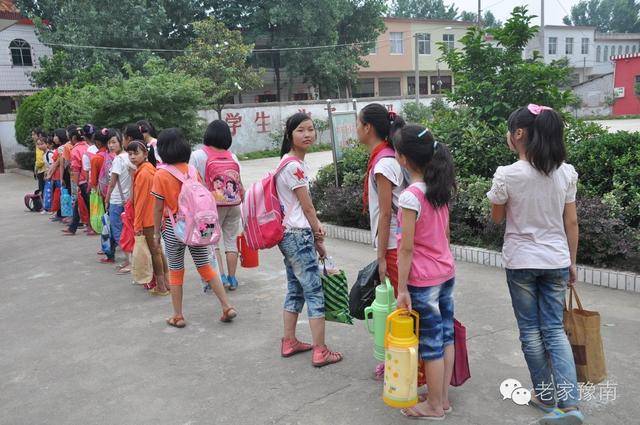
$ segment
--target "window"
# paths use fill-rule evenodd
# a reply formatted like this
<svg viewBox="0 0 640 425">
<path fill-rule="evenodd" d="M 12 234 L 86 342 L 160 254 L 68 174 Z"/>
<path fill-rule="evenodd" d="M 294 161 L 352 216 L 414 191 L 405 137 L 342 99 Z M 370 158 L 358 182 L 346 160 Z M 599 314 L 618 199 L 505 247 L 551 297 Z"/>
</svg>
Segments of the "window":
<svg viewBox="0 0 640 425">
<path fill-rule="evenodd" d="M 603 56 L 602 61 L 605 62 L 609 61 L 609 46 L 604 46 L 604 52 Z"/>
<path fill-rule="evenodd" d="M 611 51 L 610 56 L 615 56 L 616 54 L 616 49 L 614 45 L 611 46 Z"/>
<path fill-rule="evenodd" d="M 430 55 L 431 53 L 431 45 L 430 34 L 426 33 L 419 33 L 417 34 L 418 44 L 418 53 L 421 55 Z"/>
<path fill-rule="evenodd" d="M 404 53 L 403 42 L 403 33 L 401 32 L 391 32 L 390 35 L 390 53 L 393 54 L 402 54 Z"/>
<path fill-rule="evenodd" d="M 626 46 L 625 47 L 625 54 L 629 54 L 630 52 L 630 46 L 628 45 Z"/>
<path fill-rule="evenodd" d="M 296 101 L 301 101 L 310 100 L 309 94 L 307 93 L 294 93 L 293 96 L 293 100 Z"/>
<path fill-rule="evenodd" d="M 581 41 L 581 54 L 585 55 L 589 53 L 589 38 L 582 38 Z"/>
<path fill-rule="evenodd" d="M 618 47 L 618 55 L 622 55 L 622 47 L 620 44 Z"/>
<path fill-rule="evenodd" d="M 401 85 L 400 78 L 398 77 L 396 78 L 381 78 L 378 80 L 379 88 L 379 95 L 383 97 L 388 96 L 401 96 Z"/>
<path fill-rule="evenodd" d="M 597 46 L 596 53 L 596 62 L 601 62 L 601 46 Z"/>
<path fill-rule="evenodd" d="M 419 91 L 421 95 L 429 95 L 428 80 L 428 76 L 419 76 L 419 85 L 420 83 Z M 415 95 L 415 76 L 411 76 L 407 78 L 408 88 L 408 95 Z"/>
<path fill-rule="evenodd" d="M 566 45 L 565 54 L 568 55 L 572 55 L 573 53 L 573 43 L 574 39 L 571 37 L 567 37 L 566 40 Z"/>
<path fill-rule="evenodd" d="M 377 54 L 378 50 L 377 45 L 377 40 L 376 42 L 372 42 L 369 46 L 370 47 L 369 54 L 369 55 L 373 55 Z"/>
<path fill-rule="evenodd" d="M 13 66 L 26 66 L 30 67 L 33 66 L 31 54 L 31 48 L 29 44 L 24 40 L 20 39 L 16 39 L 11 42 L 9 46 L 11 53 Z"/>
<path fill-rule="evenodd" d="M 635 94 L 640 96 L 640 75 L 636 75 L 635 78 L 635 85 L 634 90 Z"/>
<path fill-rule="evenodd" d="M 353 96 L 357 98 L 370 97 L 375 97 L 374 84 L 374 78 L 363 78 L 358 80 L 353 90 Z"/>
<path fill-rule="evenodd" d="M 277 100 L 277 96 L 274 94 L 261 94 L 257 96 L 257 102 L 259 103 L 272 102 L 276 102 Z"/>
<path fill-rule="evenodd" d="M 554 55 L 557 54 L 557 37 L 549 37 L 549 41 L 548 52 L 550 55 Z"/>
<path fill-rule="evenodd" d="M 446 91 L 451 90 L 452 86 L 452 80 L 451 76 L 431 76 L 431 86 L 432 94 L 440 94 Z"/>
<path fill-rule="evenodd" d="M 454 34 L 443 34 L 443 43 L 445 44 L 445 48 L 448 50 L 453 50 L 454 48 Z"/>
<path fill-rule="evenodd" d="M 632 52 L 634 55 L 637 51 L 637 46 L 634 45 L 632 48 Z"/>
</svg>

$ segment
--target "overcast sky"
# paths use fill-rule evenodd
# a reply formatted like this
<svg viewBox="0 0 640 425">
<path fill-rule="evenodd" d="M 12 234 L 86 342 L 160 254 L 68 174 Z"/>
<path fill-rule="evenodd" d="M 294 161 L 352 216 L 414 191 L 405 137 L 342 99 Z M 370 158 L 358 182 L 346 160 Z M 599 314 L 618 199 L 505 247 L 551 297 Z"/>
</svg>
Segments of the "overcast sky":
<svg viewBox="0 0 640 425">
<path fill-rule="evenodd" d="M 540 0 L 531 1 L 515 0 L 482 0 L 483 11 L 489 9 L 500 21 L 505 21 L 508 17 L 515 6 L 528 5 L 528 10 L 537 16 L 540 16 Z M 545 0 L 545 24 L 561 25 L 563 17 L 569 14 L 571 7 L 579 2 L 577 0 Z M 446 4 L 454 3 L 459 10 L 473 11 L 477 11 L 477 0 L 445 0 Z M 535 24 L 539 24 L 539 18 L 536 18 Z"/>
</svg>

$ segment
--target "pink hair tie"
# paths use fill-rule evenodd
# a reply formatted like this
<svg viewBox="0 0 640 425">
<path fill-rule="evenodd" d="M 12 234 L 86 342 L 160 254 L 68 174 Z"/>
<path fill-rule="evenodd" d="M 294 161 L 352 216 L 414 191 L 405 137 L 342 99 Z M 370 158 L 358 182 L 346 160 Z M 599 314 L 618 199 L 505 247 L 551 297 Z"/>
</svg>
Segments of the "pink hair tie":
<svg viewBox="0 0 640 425">
<path fill-rule="evenodd" d="M 529 104 L 527 108 L 532 114 L 537 115 L 546 110 L 553 110 L 553 109 L 547 106 L 538 105 L 534 104 Z"/>
</svg>

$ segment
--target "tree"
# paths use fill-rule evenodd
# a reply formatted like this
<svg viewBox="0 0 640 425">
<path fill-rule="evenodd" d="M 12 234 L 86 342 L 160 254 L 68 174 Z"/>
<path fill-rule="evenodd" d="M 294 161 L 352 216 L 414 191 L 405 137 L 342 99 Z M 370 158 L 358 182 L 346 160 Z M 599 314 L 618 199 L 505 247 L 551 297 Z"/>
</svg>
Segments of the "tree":
<svg viewBox="0 0 640 425">
<path fill-rule="evenodd" d="M 259 53 L 261 59 L 268 60 L 275 71 L 277 96 L 280 101 L 281 70 L 286 70 L 289 77 L 302 76 L 304 81 L 319 88 L 321 96 L 331 96 L 352 85 L 356 80 L 359 69 L 368 64 L 364 58 L 377 39 L 378 35 L 384 31 L 384 23 L 382 17 L 386 11 L 386 0 L 238 0 L 217 0 L 212 13 L 229 27 L 240 27 L 246 42 L 268 47 L 274 50 Z M 348 46 L 292 50 L 290 48 L 302 48 L 314 46 L 332 46 L 338 44 Z"/>
<path fill-rule="evenodd" d="M 463 46 L 461 49 L 447 49 L 445 44 L 440 43 L 443 59 L 452 71 L 456 84 L 456 90 L 447 94 L 448 99 L 456 104 L 468 106 L 478 118 L 492 122 L 504 121 L 512 111 L 529 103 L 545 104 L 559 110 L 574 102 L 574 97 L 568 87 L 571 71 L 566 61 L 558 61 L 547 65 L 537 56 L 529 60 L 523 59 L 522 51 L 538 31 L 538 27 L 531 25 L 532 15 L 527 14 L 527 7 L 515 7 L 508 21 L 500 28 L 484 30 L 474 26 L 469 28 L 466 34 L 460 41 Z M 486 41 L 486 34 L 491 34 L 497 46 Z"/>
<path fill-rule="evenodd" d="M 458 14 L 458 10 L 453 3 L 448 7 L 445 5 L 443 0 L 394 0 L 391 9 L 391 16 L 416 19 L 414 18 L 425 19 L 440 19 L 451 20 L 455 19 Z"/>
<path fill-rule="evenodd" d="M 491 11 L 485 11 L 481 23 L 483 27 L 488 28 L 496 28 L 501 26 L 502 22 L 495 17 Z M 459 20 L 467 22 L 477 22 L 477 13 L 473 12 L 464 11 L 459 15 Z"/>
<path fill-rule="evenodd" d="M 224 24 L 211 18 L 192 24 L 197 38 L 187 46 L 185 53 L 174 60 L 177 69 L 197 78 L 201 81 L 206 103 L 211 105 L 217 111 L 219 119 L 224 105 L 235 94 L 262 86 L 261 74 L 257 72 L 248 64 L 247 60 L 251 53 L 253 45 L 244 44 L 240 32 L 227 29 Z"/>
<path fill-rule="evenodd" d="M 640 32 L 640 4 L 634 0 L 583 0 L 571 8 L 571 12 L 570 16 L 565 16 L 563 20 L 566 25 L 578 25 L 595 26 L 600 32 L 619 32 L 623 33 L 636 32 Z"/>
<path fill-rule="evenodd" d="M 58 44 L 89 46 L 99 46 L 119 48 L 162 49 L 183 49 L 191 40 L 194 34 L 190 22 L 206 17 L 211 1 L 185 0 L 123 0 L 107 2 L 80 0 L 18 0 L 17 5 L 23 14 L 33 19 L 36 24 L 39 39 L 45 44 L 52 43 L 54 52 L 60 54 L 49 60 L 44 60 L 42 69 L 33 74 L 34 82 L 44 86 L 50 86 L 72 82 L 78 74 L 84 73 L 81 78 L 91 77 L 99 79 L 105 76 L 121 75 L 123 64 L 130 64 L 134 70 L 141 70 L 149 55 L 134 51 L 65 47 Z M 163 52 L 162 57 L 169 58 L 175 56 L 177 52 Z"/>
</svg>

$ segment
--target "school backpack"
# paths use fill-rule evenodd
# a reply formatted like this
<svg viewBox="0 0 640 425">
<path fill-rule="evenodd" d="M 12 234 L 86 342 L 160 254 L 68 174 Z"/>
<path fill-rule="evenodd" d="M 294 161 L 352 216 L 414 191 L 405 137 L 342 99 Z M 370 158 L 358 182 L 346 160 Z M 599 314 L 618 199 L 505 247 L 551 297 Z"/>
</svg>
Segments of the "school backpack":
<svg viewBox="0 0 640 425">
<path fill-rule="evenodd" d="M 248 246 L 255 250 L 272 248 L 282 241 L 285 229 L 283 224 L 284 216 L 277 190 L 276 179 L 279 172 L 290 163 L 295 161 L 300 162 L 296 157 L 288 157 L 283 160 L 275 171 L 269 173 L 259 181 L 253 184 L 246 193 L 242 208 L 242 215 L 244 226 L 244 232 Z"/>
<path fill-rule="evenodd" d="M 208 146 L 204 146 L 203 150 L 207 155 L 207 160 L 204 179 L 206 185 L 213 195 L 216 201 L 217 206 L 222 207 L 227 207 L 236 206 L 241 204 L 244 190 L 240 178 L 240 168 L 238 163 L 234 160 L 231 152 L 227 150 L 223 151 L 217 151 Z"/>
<path fill-rule="evenodd" d="M 181 189 L 178 199 L 178 211 L 176 217 L 169 211 L 168 212 L 176 238 L 187 246 L 206 246 L 216 244 L 220 238 L 220 230 L 216 203 L 209 191 L 197 178 L 197 170 L 189 164 L 186 176 L 174 166 L 164 164 L 159 167 L 166 170 L 182 183 Z"/>
<path fill-rule="evenodd" d="M 32 194 L 26 194 L 24 198 L 25 205 L 30 211 L 35 212 L 40 212 L 43 208 L 41 196 L 39 190 L 37 190 Z"/>
<path fill-rule="evenodd" d="M 104 161 L 102 166 L 99 172 L 98 181 L 98 187 L 99 191 L 103 198 L 106 198 L 108 191 L 110 175 L 110 172 L 115 155 L 105 151 L 99 152 L 96 154 L 104 157 Z"/>
</svg>

